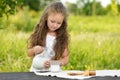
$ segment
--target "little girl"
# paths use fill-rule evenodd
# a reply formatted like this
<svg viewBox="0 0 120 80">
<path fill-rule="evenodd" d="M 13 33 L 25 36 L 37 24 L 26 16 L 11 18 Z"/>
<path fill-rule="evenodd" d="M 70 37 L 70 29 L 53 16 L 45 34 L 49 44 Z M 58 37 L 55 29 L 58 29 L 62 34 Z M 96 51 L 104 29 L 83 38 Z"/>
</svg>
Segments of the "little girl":
<svg viewBox="0 0 120 80">
<path fill-rule="evenodd" d="M 37 61 L 37 63 L 41 63 L 37 66 L 43 66 L 43 68 L 35 68 L 34 65 L 32 65 L 30 71 L 38 70 L 47 69 L 50 67 L 50 61 L 52 60 L 56 60 L 60 62 L 60 66 L 63 66 L 67 64 L 68 62 L 69 56 L 68 47 L 69 39 L 69 35 L 67 31 L 67 15 L 68 17 L 67 11 L 64 5 L 60 2 L 54 2 L 47 6 L 43 12 L 42 17 L 41 15 L 40 21 L 35 28 L 34 32 L 32 34 L 29 39 L 28 46 L 28 56 L 32 58 L 33 57 L 34 62 L 38 59 L 34 59 L 37 55 L 43 54 L 43 53 L 47 56 L 42 56 L 43 59 L 45 57 L 46 61 L 43 62 L 42 60 Z M 49 56 L 50 55 L 52 56 Z M 41 64 L 42 63 L 44 64 Z"/>
</svg>

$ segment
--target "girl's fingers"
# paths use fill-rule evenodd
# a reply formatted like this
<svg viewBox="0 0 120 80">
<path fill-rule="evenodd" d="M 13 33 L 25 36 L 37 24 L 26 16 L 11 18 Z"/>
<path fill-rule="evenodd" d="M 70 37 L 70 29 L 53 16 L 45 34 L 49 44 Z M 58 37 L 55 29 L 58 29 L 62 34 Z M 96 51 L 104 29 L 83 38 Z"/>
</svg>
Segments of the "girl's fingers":
<svg viewBox="0 0 120 80">
<path fill-rule="evenodd" d="M 44 64 L 45 68 L 51 67 L 50 66 L 50 62 L 48 61 L 47 60 Z"/>
</svg>

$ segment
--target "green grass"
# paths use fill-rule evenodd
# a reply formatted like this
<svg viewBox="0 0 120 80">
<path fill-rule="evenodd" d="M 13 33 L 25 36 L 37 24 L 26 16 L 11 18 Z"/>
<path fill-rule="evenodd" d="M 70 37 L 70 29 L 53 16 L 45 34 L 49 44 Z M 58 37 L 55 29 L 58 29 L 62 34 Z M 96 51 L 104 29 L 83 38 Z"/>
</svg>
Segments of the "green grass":
<svg viewBox="0 0 120 80">
<path fill-rule="evenodd" d="M 76 16 L 70 15 L 69 19 L 68 20 L 69 24 L 68 26 L 68 30 L 71 36 L 70 37 L 70 51 L 69 55 L 70 55 L 69 59 L 69 63 L 67 66 L 63 67 L 64 70 L 71 69 L 81 70 L 92 69 L 94 70 L 99 69 L 120 69 L 120 65 L 119 67 L 120 61 L 119 59 L 120 55 L 120 50 L 119 52 L 120 46 L 120 28 L 119 24 L 120 20 L 120 16 L 97 16 L 93 17 L 81 16 Z M 7 72 L 11 71 L 12 72 L 17 71 L 15 72 L 25 71 L 29 71 L 30 66 L 31 64 L 31 60 L 27 55 L 27 42 L 29 35 L 30 37 L 31 32 L 27 33 L 29 32 L 18 31 L 18 29 L 16 29 L 17 25 L 18 25 L 24 29 L 25 26 L 26 30 L 29 26 L 30 25 L 30 28 L 33 29 L 33 24 L 37 23 L 39 19 L 38 20 L 39 17 L 37 16 L 33 18 L 28 15 L 31 20 L 27 21 L 26 17 L 17 17 L 21 15 L 19 14 L 16 15 L 17 18 L 12 18 L 13 20 L 10 19 L 6 20 L 2 20 L 2 25 L 0 25 L 0 27 L 7 27 L 4 29 L 0 29 L 0 72 Z M 22 23 L 22 19 L 24 19 L 24 20 Z M 26 25 L 25 23 L 26 20 Z"/>
<path fill-rule="evenodd" d="M 64 68 L 67 69 L 76 69 L 80 70 L 83 69 L 81 70 L 92 69 L 120 69 L 119 65 L 120 63 L 120 61 L 118 60 L 120 56 L 120 52 L 119 51 L 120 45 L 117 44 L 120 44 L 120 36 L 113 36 L 110 34 L 104 34 L 106 35 L 98 33 L 94 34 L 92 33 L 88 33 L 90 34 L 81 34 L 78 36 L 74 37 L 72 36 L 70 47 L 70 62 L 67 67 Z"/>
<path fill-rule="evenodd" d="M 0 35 L 1 39 L 0 44 L 0 71 L 6 71 L 4 72 L 13 71 L 28 71 L 30 66 L 30 60 L 27 56 L 27 44 L 28 34 L 21 32 L 17 32 L 11 31 L 13 32 L 9 32 L 6 30 L 0 30 Z"/>
<path fill-rule="evenodd" d="M 70 16 L 68 20 L 69 24 L 69 29 L 68 29 L 71 33 L 77 35 L 75 34 L 80 34 L 82 32 L 86 33 L 89 32 L 98 33 L 99 32 L 114 33 L 118 34 L 116 33 L 120 33 L 119 29 L 120 31 L 120 25 L 119 27 L 120 20 L 118 16 L 94 16 L 96 17 L 91 16 L 87 17 L 88 16 Z"/>
</svg>

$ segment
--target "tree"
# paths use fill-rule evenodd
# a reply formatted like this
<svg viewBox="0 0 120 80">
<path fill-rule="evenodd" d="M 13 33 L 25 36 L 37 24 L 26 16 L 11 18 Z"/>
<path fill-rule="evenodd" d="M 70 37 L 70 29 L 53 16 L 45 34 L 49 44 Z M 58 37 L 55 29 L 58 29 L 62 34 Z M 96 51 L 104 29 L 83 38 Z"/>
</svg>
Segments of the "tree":
<svg viewBox="0 0 120 80">
<path fill-rule="evenodd" d="M 116 0 L 118 12 L 120 13 L 120 0 Z"/>
<path fill-rule="evenodd" d="M 95 16 L 96 14 L 96 0 L 93 0 L 92 8 L 93 12 L 92 10 L 92 15 Z"/>
<path fill-rule="evenodd" d="M 4 14 L 8 16 L 10 14 L 14 14 L 15 12 L 16 7 L 17 3 L 17 1 L 15 0 L 0 0 L 0 16 L 1 18 Z"/>
<path fill-rule="evenodd" d="M 45 6 L 51 2 L 56 1 L 61 1 L 59 0 L 23 0 L 24 2 L 25 7 L 26 6 L 29 6 L 30 9 L 37 11 L 42 10 Z"/>
<path fill-rule="evenodd" d="M 82 14 L 91 16 L 92 15 L 105 15 L 107 13 L 107 9 L 106 11 L 102 6 L 101 3 L 96 1 L 97 0 L 77 0 L 77 3 L 76 3 L 81 13 Z"/>
<path fill-rule="evenodd" d="M 23 0 L 24 2 L 23 1 L 23 6 L 29 6 L 30 9 L 37 11 L 40 9 L 40 1 L 42 0 Z"/>
<path fill-rule="evenodd" d="M 44 6 L 45 6 L 49 3 L 53 1 L 57 1 L 55 0 L 44 0 L 46 1 L 42 0 L 0 0 L 0 16 L 1 18 L 4 14 L 8 16 L 8 15 L 13 14 L 17 11 L 17 7 L 22 8 L 25 6 L 29 6 L 30 9 L 37 11 L 39 11 L 39 10 L 44 8 Z M 61 0 L 56 0 L 59 1 Z"/>
<path fill-rule="evenodd" d="M 78 12 L 78 8 L 76 4 L 74 3 L 72 3 L 66 2 L 69 12 L 76 15 L 76 14 L 80 14 Z"/>
<path fill-rule="evenodd" d="M 118 15 L 118 8 L 116 3 L 115 0 L 111 0 L 111 10 L 113 15 Z"/>
</svg>

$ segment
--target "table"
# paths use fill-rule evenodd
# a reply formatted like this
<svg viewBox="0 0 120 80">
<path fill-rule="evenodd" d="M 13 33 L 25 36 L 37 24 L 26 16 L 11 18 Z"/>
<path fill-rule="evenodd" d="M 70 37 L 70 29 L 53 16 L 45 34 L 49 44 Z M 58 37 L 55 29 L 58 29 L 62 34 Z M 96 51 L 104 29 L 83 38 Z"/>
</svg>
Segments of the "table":
<svg viewBox="0 0 120 80">
<path fill-rule="evenodd" d="M 36 75 L 32 72 L 0 72 L 0 80 L 78 80 L 76 79 L 70 79 L 64 78 L 60 78 L 53 76 L 44 76 Z M 120 75 L 119 77 L 115 76 L 117 77 L 107 76 L 96 76 L 94 77 L 93 77 L 86 79 L 83 80 L 120 80 Z"/>
<path fill-rule="evenodd" d="M 0 80 L 69 80 L 67 79 L 59 78 L 55 77 L 45 76 L 40 76 L 36 75 L 32 72 L 3 72 L 1 73 L 0 74 Z"/>
</svg>

